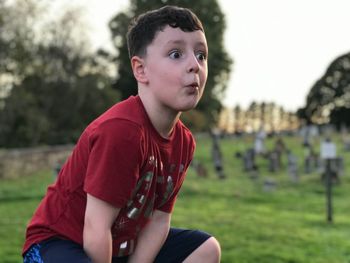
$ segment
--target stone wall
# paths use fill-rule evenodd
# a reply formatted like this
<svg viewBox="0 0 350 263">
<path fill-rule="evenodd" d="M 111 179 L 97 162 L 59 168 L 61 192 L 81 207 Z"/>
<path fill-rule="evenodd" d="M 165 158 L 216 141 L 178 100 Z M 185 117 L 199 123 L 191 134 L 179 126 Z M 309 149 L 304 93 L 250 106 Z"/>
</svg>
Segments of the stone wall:
<svg viewBox="0 0 350 263">
<path fill-rule="evenodd" d="M 0 178 L 15 178 L 23 176 L 27 176 L 36 172 L 46 170 L 50 170 L 54 171 L 57 166 L 63 164 L 69 155 L 70 155 L 74 145 L 63 145 L 61 146 L 49 146 L 34 148 L 3 150 L 0 151 Z"/>
</svg>

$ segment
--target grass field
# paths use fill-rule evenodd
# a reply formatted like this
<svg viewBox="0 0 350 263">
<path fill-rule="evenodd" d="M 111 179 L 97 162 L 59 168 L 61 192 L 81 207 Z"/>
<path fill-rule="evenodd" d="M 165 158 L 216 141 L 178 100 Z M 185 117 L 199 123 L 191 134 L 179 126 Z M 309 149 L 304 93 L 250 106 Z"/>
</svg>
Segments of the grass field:
<svg viewBox="0 0 350 263">
<path fill-rule="evenodd" d="M 297 185 L 290 181 L 285 170 L 272 174 L 268 172 L 266 160 L 262 159 L 258 161 L 261 168 L 260 179 L 254 183 L 242 170 L 241 160 L 234 157 L 235 153 L 243 150 L 253 143 L 251 138 L 231 139 L 223 139 L 221 143 L 227 180 L 218 180 L 215 175 L 210 156 L 211 144 L 210 139 L 201 137 L 197 141 L 197 148 L 195 159 L 204 163 L 209 171 L 209 178 L 197 178 L 191 167 L 178 199 L 172 221 L 173 225 L 179 227 L 202 229 L 216 236 L 222 247 L 222 263 L 235 263 L 350 263 L 350 174 L 350 154 L 337 151 L 344 156 L 346 165 L 345 174 L 341 179 L 341 184 L 333 186 L 334 223 L 327 223 L 326 214 L 325 187 L 320 181 L 320 175 L 316 173 L 304 175 L 300 166 L 300 181 Z M 29 177 L 13 180 L 0 180 L 0 262 L 7 263 L 21 262 L 20 252 L 24 237 L 25 227 L 39 201 L 45 192 L 47 185 L 53 181 L 52 172 L 42 172 Z M 285 141 L 287 145 L 293 152 L 298 154 L 301 167 L 303 152 L 300 139 L 288 137 Z M 262 182 L 267 178 L 272 178 L 278 183 L 273 191 L 264 191 Z M 273 140 L 267 142 L 270 148 L 273 144 Z"/>
</svg>

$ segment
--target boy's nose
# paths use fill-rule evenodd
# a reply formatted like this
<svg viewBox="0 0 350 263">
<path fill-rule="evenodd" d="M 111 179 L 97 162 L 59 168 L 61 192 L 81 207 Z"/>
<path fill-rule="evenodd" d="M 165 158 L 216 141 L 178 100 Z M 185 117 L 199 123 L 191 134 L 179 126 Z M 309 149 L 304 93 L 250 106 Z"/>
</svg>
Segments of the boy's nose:
<svg viewBox="0 0 350 263">
<path fill-rule="evenodd" d="M 195 73 L 199 71 L 199 63 L 196 56 L 194 55 L 193 55 L 189 58 L 188 67 L 187 71 L 190 73 L 195 72 Z"/>
</svg>

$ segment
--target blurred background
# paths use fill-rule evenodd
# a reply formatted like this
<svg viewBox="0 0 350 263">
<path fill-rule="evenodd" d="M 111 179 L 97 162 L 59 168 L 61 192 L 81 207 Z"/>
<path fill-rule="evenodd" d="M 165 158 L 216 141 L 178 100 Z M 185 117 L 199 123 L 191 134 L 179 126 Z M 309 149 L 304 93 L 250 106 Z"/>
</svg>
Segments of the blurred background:
<svg viewBox="0 0 350 263">
<path fill-rule="evenodd" d="M 137 93 L 137 88 L 130 66 L 125 37 L 130 19 L 147 10 L 170 4 L 191 8 L 203 22 L 209 47 L 209 75 L 205 93 L 197 108 L 182 115 L 182 119 L 198 139 L 195 159 L 189 171 L 189 184 L 184 186 L 173 221 L 186 227 L 193 222 L 203 222 L 202 227 L 218 235 L 223 247 L 223 262 L 348 262 L 350 245 L 345 236 L 350 234 L 349 197 L 345 190 L 350 184 L 347 176 L 350 141 L 348 133 L 350 122 L 350 34 L 348 34 L 350 2 L 346 0 L 263 0 L 76 0 L 0 0 L 0 262 L 19 262 L 25 227 L 48 184 L 52 182 L 84 128 L 95 118 L 115 103 Z M 336 145 L 334 190 L 340 206 L 337 224 L 330 225 L 325 219 L 325 185 L 326 167 L 322 155 L 322 143 L 326 140 Z M 214 198 L 203 200 L 202 190 Z M 264 225 L 269 231 L 263 234 L 260 225 Z M 196 207 L 203 207 L 203 201 L 208 206 L 197 212 Z M 187 217 L 189 212 L 197 221 Z M 193 203 L 186 201 L 194 196 Z M 282 212 L 295 211 L 287 215 Z"/>
<path fill-rule="evenodd" d="M 190 7 L 198 14 L 205 26 L 210 49 L 209 76 L 205 94 L 198 108 L 183 116 L 184 121 L 195 131 L 205 131 L 217 126 L 228 132 L 254 132 L 260 128 L 262 117 L 268 132 L 296 128 L 303 124 L 334 124 L 338 128 L 349 123 L 345 117 L 349 106 L 349 51 L 350 35 L 346 33 L 350 20 L 346 13 L 350 5 L 346 0 L 327 1 L 289 1 L 281 2 L 276 0 L 252 1 L 199 1 L 194 3 L 187 1 L 162 1 L 94 0 L 84 1 L 48 0 L 30 1 L 1 0 L 0 66 L 0 147 L 7 148 L 74 143 L 82 130 L 88 123 L 112 104 L 136 93 L 136 84 L 132 76 L 127 55 L 125 36 L 129 20 L 140 12 L 166 4 L 175 4 Z"/>
</svg>

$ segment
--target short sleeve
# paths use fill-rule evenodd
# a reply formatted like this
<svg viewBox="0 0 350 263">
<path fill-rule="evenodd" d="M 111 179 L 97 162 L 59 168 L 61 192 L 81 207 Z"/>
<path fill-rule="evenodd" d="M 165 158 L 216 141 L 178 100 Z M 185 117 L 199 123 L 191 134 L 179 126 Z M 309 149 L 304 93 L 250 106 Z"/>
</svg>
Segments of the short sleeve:
<svg viewBox="0 0 350 263">
<path fill-rule="evenodd" d="M 130 197 L 138 179 L 140 166 L 142 162 L 143 150 L 143 141 L 142 130 L 135 124 L 126 120 L 113 119 L 105 122 L 100 125 L 92 131 L 89 137 L 89 146 L 90 148 L 86 175 L 84 183 L 84 190 L 95 197 L 105 201 L 116 207 L 123 207 Z"/>
</svg>

